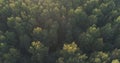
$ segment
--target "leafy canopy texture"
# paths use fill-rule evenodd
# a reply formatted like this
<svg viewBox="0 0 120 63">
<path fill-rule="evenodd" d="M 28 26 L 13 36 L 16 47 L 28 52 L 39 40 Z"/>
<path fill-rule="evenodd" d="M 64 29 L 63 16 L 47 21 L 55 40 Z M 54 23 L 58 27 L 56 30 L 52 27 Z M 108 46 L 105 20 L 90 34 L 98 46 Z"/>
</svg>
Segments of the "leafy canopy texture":
<svg viewBox="0 0 120 63">
<path fill-rule="evenodd" d="M 0 63 L 120 63 L 120 0 L 0 0 Z"/>
</svg>

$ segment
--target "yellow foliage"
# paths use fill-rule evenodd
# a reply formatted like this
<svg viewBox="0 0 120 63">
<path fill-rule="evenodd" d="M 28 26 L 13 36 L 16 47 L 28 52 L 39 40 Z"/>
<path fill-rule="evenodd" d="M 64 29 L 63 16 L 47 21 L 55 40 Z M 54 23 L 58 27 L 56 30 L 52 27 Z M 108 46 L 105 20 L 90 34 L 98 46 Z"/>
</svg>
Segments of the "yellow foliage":
<svg viewBox="0 0 120 63">
<path fill-rule="evenodd" d="M 34 28 L 33 33 L 35 33 L 39 34 L 42 30 L 43 29 L 39 27 L 35 27 L 37 28 Z"/>
<path fill-rule="evenodd" d="M 13 3 L 11 3 L 10 6 L 13 10 L 15 8 L 15 4 Z"/>
<path fill-rule="evenodd" d="M 63 50 L 67 51 L 68 52 L 76 52 L 76 51 L 78 48 L 76 44 L 75 43 L 75 42 L 70 43 L 72 44 L 64 44 Z"/>
<path fill-rule="evenodd" d="M 34 42 L 36 41 L 32 42 L 32 46 L 36 48 L 39 48 L 42 44 L 41 45 L 40 41 Z"/>
<path fill-rule="evenodd" d="M 110 56 L 106 53 L 101 52 L 97 53 L 100 54 L 96 56 L 99 57 L 101 57 L 101 59 L 105 59 L 109 57 Z"/>
<path fill-rule="evenodd" d="M 112 63 L 120 63 L 118 59 L 114 59 L 116 60 L 112 60 Z"/>
</svg>

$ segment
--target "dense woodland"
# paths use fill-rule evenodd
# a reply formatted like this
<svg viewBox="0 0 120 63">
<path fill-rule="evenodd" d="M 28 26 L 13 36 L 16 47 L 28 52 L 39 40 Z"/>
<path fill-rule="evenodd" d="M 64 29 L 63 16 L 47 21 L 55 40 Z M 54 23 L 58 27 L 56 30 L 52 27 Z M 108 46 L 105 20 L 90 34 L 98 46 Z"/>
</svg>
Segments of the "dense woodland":
<svg viewBox="0 0 120 63">
<path fill-rule="evenodd" d="M 0 63 L 120 63 L 120 0 L 0 0 Z"/>
</svg>

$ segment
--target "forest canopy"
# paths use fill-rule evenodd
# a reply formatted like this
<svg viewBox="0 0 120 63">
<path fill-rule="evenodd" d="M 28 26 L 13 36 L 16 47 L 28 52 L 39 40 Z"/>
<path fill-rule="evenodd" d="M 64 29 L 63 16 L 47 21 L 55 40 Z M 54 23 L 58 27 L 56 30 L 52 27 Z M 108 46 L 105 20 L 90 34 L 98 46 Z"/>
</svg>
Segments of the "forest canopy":
<svg viewBox="0 0 120 63">
<path fill-rule="evenodd" d="M 0 63 L 120 63 L 120 0 L 0 0 Z"/>
</svg>

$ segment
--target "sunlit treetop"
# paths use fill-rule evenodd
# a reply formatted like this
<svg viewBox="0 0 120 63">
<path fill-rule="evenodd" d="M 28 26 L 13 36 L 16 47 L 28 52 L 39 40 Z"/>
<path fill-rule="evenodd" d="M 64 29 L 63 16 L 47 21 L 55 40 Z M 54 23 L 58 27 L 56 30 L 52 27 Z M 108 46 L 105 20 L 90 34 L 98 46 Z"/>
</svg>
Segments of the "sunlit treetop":
<svg viewBox="0 0 120 63">
<path fill-rule="evenodd" d="M 75 45 L 75 42 L 70 43 L 72 44 L 64 44 L 63 49 L 64 50 L 71 53 L 72 51 L 72 53 L 76 52 L 79 48 L 78 47 L 76 43 Z"/>
<path fill-rule="evenodd" d="M 113 59 L 111 63 L 120 63 L 120 61 L 118 59 L 114 59 L 114 61 Z"/>
<path fill-rule="evenodd" d="M 120 23 L 120 16 L 118 16 L 116 20 L 115 21 L 115 22 Z"/>
<path fill-rule="evenodd" d="M 42 30 L 43 29 L 39 27 L 35 27 L 37 28 L 34 28 L 33 33 L 39 34 Z"/>
</svg>

